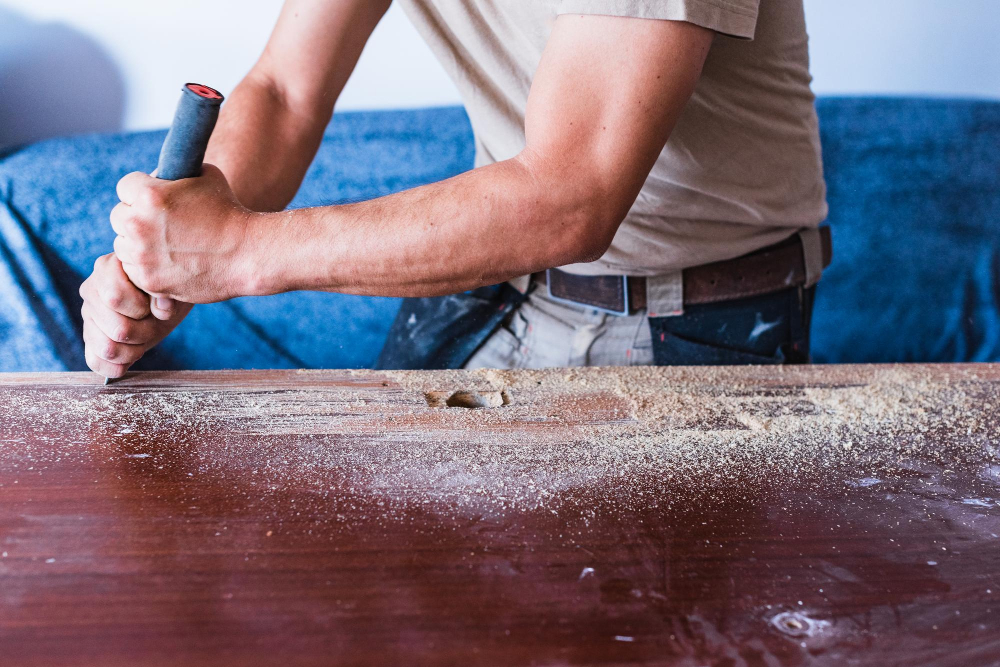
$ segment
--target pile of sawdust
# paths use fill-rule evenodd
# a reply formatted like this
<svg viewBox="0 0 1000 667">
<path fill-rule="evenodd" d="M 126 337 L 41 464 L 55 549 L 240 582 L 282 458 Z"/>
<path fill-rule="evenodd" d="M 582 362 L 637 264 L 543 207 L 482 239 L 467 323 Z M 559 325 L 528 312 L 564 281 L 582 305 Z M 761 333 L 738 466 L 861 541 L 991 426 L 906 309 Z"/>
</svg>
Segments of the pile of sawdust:
<svg viewBox="0 0 1000 667">
<path fill-rule="evenodd" d="M 275 392 L 226 386 L 151 391 L 109 390 L 78 386 L 20 395 L 16 389 L 0 389 L 0 440 L 19 443 L 21 469 L 43 470 L 48 463 L 74 456 L 151 456 L 140 461 L 244 486 L 239 493 L 311 493 L 320 496 L 351 494 L 376 497 L 386 507 L 417 504 L 441 511 L 492 513 L 546 507 L 556 511 L 599 490 L 625 504 L 662 503 L 664 485 L 700 493 L 731 493 L 750 486 L 878 477 L 900 459 L 916 457 L 943 466 L 994 461 L 1000 434 L 995 386 L 968 366 L 928 375 L 927 367 L 909 367 L 771 368 L 661 368 L 559 369 L 543 371 L 339 372 L 340 383 L 322 382 L 331 372 L 300 372 L 301 383 Z M 492 392 L 488 408 L 447 407 L 446 398 L 453 392 Z M 55 429 L 74 434 L 70 439 L 46 440 Z"/>
<path fill-rule="evenodd" d="M 626 495 L 638 499 L 665 480 L 674 480 L 679 488 L 731 490 L 742 485 L 824 481 L 832 476 L 864 478 L 885 473 L 899 460 L 915 457 L 944 466 L 990 461 L 996 457 L 1000 431 L 992 384 L 978 379 L 973 368 L 954 369 L 955 377 L 926 377 L 926 367 L 856 367 L 816 369 L 654 368 L 582 369 L 543 371 L 478 371 L 470 374 L 389 374 L 404 387 L 420 391 L 472 381 L 487 389 L 507 391 L 516 406 L 520 400 L 536 405 L 552 396 L 583 401 L 596 395 L 621 398 L 624 409 L 620 420 L 590 424 L 578 419 L 570 423 L 571 440 L 548 442 L 542 437 L 528 444 L 494 436 L 489 421 L 466 424 L 475 433 L 466 448 L 452 447 L 462 465 L 492 480 L 510 480 L 512 470 L 540 490 L 511 498 L 512 502 L 544 500 L 544 491 L 612 482 Z M 438 452 L 441 443 L 425 443 L 416 460 Z M 404 481 L 405 475 L 390 474 L 386 487 Z M 557 410 L 550 420 L 565 418 Z M 485 448 L 472 447 L 486 439 Z"/>
</svg>

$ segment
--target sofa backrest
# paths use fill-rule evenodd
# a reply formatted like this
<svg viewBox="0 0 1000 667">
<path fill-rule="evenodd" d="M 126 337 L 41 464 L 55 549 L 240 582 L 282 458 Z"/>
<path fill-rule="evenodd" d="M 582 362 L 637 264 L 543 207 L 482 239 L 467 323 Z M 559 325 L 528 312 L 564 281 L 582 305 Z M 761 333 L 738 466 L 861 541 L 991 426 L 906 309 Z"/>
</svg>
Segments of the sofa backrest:
<svg viewBox="0 0 1000 667">
<path fill-rule="evenodd" d="M 819 286 L 814 317 L 813 355 L 820 362 L 954 361 L 1000 361 L 1000 102 L 886 98 L 825 98 L 818 102 L 835 258 Z"/>
</svg>

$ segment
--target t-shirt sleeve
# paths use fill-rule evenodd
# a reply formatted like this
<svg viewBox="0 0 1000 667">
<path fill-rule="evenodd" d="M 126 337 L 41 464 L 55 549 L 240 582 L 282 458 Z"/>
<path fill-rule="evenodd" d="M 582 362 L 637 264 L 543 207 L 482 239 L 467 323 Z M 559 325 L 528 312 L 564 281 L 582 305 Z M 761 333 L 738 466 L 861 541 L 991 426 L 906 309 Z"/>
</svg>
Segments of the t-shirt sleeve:
<svg viewBox="0 0 1000 667">
<path fill-rule="evenodd" d="M 668 20 L 683 21 L 704 27 L 726 35 L 747 39 L 753 39 L 760 0 L 561 0 L 557 10 L 557 14 L 587 14 Z"/>
</svg>

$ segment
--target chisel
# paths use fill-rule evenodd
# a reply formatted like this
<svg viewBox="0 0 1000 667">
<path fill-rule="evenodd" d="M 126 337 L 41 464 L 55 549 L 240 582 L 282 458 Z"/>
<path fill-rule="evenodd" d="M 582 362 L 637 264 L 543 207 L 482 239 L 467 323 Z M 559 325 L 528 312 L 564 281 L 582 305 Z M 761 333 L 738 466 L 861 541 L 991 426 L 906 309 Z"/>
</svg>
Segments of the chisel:
<svg viewBox="0 0 1000 667">
<path fill-rule="evenodd" d="M 215 126 L 223 99 L 223 95 L 213 88 L 195 83 L 187 83 L 182 88 L 182 93 L 172 123 L 160 152 L 156 173 L 156 177 L 165 180 L 176 180 L 199 176 L 210 137 Z M 111 383 L 112 378 L 105 378 L 104 385 Z"/>
</svg>

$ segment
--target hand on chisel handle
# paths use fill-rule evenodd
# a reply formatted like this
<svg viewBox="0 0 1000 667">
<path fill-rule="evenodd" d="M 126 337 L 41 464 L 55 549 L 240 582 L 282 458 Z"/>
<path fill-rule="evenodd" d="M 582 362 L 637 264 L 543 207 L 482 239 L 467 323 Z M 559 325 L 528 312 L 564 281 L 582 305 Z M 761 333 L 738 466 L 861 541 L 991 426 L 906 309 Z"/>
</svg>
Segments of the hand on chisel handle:
<svg viewBox="0 0 1000 667">
<path fill-rule="evenodd" d="M 130 174 L 119 182 L 118 193 L 123 202 L 112 211 L 112 225 L 119 235 L 115 242 L 116 255 L 106 255 L 96 260 L 94 273 L 82 286 L 85 353 L 88 366 L 108 379 L 121 376 L 144 352 L 157 343 L 189 312 L 191 305 L 170 298 L 176 296 L 153 288 L 150 280 L 131 280 L 120 259 L 123 252 L 140 263 L 147 255 L 148 245 L 142 242 L 142 223 L 151 216 L 143 216 L 140 211 L 144 206 L 162 206 L 168 200 L 163 191 L 148 185 L 137 185 L 137 174 Z M 173 122 L 161 150 L 155 178 L 142 174 L 142 178 L 164 183 L 175 181 L 200 181 L 206 149 L 224 97 L 217 91 L 201 84 L 189 83 L 184 85 Z M 149 241 L 153 245 L 166 238 L 166 230 L 161 230 L 160 238 Z M 125 232 L 141 240 L 130 244 Z M 122 209 L 122 205 L 136 209 L 131 213 Z M 134 269 L 136 276 L 145 275 Z"/>
<path fill-rule="evenodd" d="M 114 243 L 115 254 L 120 259 L 129 278 L 137 287 L 150 294 L 166 296 L 189 303 L 208 303 L 246 295 L 245 277 L 253 272 L 251 221 L 256 214 L 240 205 L 221 170 L 206 163 L 201 177 L 170 182 L 137 172 L 123 177 L 117 187 L 121 202 L 111 212 L 110 219 L 117 236 Z"/>
<path fill-rule="evenodd" d="M 79 288 L 84 301 L 82 309 L 86 362 L 89 368 L 107 378 L 122 377 L 131 365 L 162 340 L 179 324 L 191 309 L 191 305 L 166 299 L 154 299 L 134 286 L 123 271 L 121 263 L 113 253 L 97 258 L 92 275 Z"/>
</svg>

